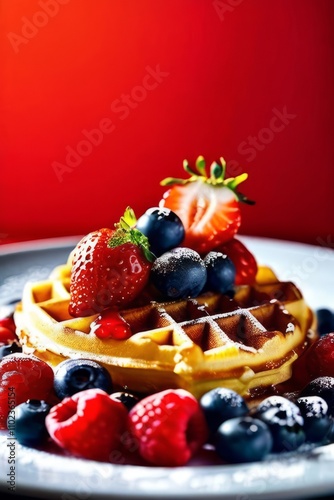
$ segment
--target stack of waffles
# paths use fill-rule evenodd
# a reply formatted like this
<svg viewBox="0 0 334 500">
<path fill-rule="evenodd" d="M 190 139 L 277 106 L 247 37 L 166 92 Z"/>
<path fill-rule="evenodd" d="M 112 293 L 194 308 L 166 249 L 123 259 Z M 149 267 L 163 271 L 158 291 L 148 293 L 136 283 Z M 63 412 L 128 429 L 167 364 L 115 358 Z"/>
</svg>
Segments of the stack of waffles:
<svg viewBox="0 0 334 500">
<path fill-rule="evenodd" d="M 97 361 L 106 367 L 111 375 L 115 386 L 142 393 L 151 393 L 170 388 L 184 388 L 199 397 L 210 389 L 221 386 L 228 387 L 247 397 L 257 390 L 282 383 L 291 377 L 292 364 L 306 347 L 313 324 L 314 318 L 299 289 L 291 282 L 280 282 L 269 268 L 260 267 L 254 284 L 237 286 L 233 298 L 221 294 L 208 292 L 195 298 L 168 302 L 153 296 L 143 295 L 140 304 L 134 304 L 118 312 L 131 328 L 132 335 L 128 340 L 100 339 L 91 331 L 91 324 L 97 316 L 73 318 L 68 311 L 70 296 L 69 290 L 71 267 L 67 264 L 55 268 L 48 280 L 26 284 L 21 303 L 16 313 L 16 321 L 24 352 L 33 354 L 54 366 L 68 358 L 82 358 Z"/>
</svg>

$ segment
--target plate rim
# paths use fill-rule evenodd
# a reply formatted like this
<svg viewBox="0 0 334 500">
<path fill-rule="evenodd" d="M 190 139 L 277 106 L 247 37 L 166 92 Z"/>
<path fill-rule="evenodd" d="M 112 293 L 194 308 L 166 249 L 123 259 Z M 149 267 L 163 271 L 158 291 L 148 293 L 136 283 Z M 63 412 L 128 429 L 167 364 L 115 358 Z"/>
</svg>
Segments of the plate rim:
<svg viewBox="0 0 334 500">
<path fill-rule="evenodd" d="M 0 257 L 19 253 L 23 253 L 33 251 L 41 251 L 51 249 L 65 248 L 68 246 L 76 245 L 84 235 L 75 235 L 73 236 L 68 236 L 52 238 L 35 239 L 31 240 L 9 243 L 5 243 L 0 246 Z"/>
</svg>

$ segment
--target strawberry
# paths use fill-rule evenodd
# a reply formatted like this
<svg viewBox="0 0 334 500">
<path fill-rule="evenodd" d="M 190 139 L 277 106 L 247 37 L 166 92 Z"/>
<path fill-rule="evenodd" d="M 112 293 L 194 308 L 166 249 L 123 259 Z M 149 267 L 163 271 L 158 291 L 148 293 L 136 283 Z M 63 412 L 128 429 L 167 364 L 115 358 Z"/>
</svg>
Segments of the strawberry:
<svg viewBox="0 0 334 500">
<path fill-rule="evenodd" d="M 185 465 L 190 459 L 206 442 L 208 435 L 208 430 L 204 414 L 196 398 L 190 393 L 183 389 L 168 389 L 158 393 L 148 396 L 136 404 L 129 412 L 129 425 L 130 433 L 136 441 L 141 457 L 153 464 L 163 466 L 176 466 Z"/>
<path fill-rule="evenodd" d="M 251 284 L 255 282 L 256 275 L 258 270 L 258 266 L 255 258 L 253 255 L 241 241 L 236 238 L 233 238 L 218 246 L 215 250 L 221 252 L 225 254 L 231 259 L 234 264 L 236 269 L 236 273 L 235 284 L 238 285 Z"/>
<path fill-rule="evenodd" d="M 177 214 L 181 220 L 185 229 L 185 238 L 183 242 L 183 246 L 191 248 L 200 253 L 206 253 L 232 238 L 237 232 L 240 226 L 241 220 L 239 201 L 251 204 L 254 203 L 237 191 L 237 186 L 249 176 L 245 173 L 233 178 L 225 179 L 226 163 L 224 159 L 220 158 L 221 164 L 213 162 L 210 168 L 210 178 L 206 173 L 206 165 L 203 157 L 199 156 L 196 161 L 196 171 L 191 168 L 185 159 L 183 165 L 185 170 L 191 177 L 187 179 L 166 178 L 160 184 L 164 186 L 172 186 L 164 194 L 159 206 L 168 208 Z"/>
<path fill-rule="evenodd" d="M 148 280 L 153 256 L 149 249 L 147 237 L 134 227 L 136 219 L 132 210 L 128 207 L 119 223 L 115 224 L 115 229 L 103 228 L 88 234 L 77 245 L 73 253 L 71 273 L 69 311 L 72 316 L 76 317 L 93 315 L 111 307 L 116 308 L 123 306 L 131 302 L 145 286 Z"/>
<path fill-rule="evenodd" d="M 66 398 L 52 408 L 46 418 L 45 423 L 51 438 L 62 448 L 76 456 L 94 460 L 112 462 L 121 452 L 121 439 L 126 430 L 126 425 L 128 412 L 122 402 L 111 398 L 108 393 L 100 389 L 89 389 L 77 393 L 71 397 Z"/>
</svg>

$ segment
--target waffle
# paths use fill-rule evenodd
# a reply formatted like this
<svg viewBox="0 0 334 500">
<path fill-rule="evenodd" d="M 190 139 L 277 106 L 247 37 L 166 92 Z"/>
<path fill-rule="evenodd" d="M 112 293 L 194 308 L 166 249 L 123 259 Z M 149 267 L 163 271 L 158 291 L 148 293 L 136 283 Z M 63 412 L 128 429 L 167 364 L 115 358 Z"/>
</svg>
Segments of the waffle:
<svg viewBox="0 0 334 500">
<path fill-rule="evenodd" d="M 215 293 L 205 293 L 194 299 L 164 302 L 147 298 L 142 299 L 143 304 L 122 310 L 120 314 L 130 326 L 133 335 L 128 340 L 100 339 L 90 332 L 90 325 L 98 315 L 82 318 L 73 318 L 68 314 L 70 271 L 68 264 L 56 268 L 46 281 L 26 284 L 15 318 L 24 352 L 32 353 L 54 366 L 67 358 L 88 358 L 104 365 L 110 373 L 115 386 L 142 393 L 150 393 L 169 388 L 184 388 L 198 397 L 214 387 L 224 386 L 232 389 L 247 397 L 256 389 L 278 384 L 290 378 L 292 365 L 306 345 L 313 320 L 313 315 L 298 288 L 292 282 L 280 282 L 269 268 L 260 267 L 255 285 L 237 287 L 234 299 Z"/>
</svg>

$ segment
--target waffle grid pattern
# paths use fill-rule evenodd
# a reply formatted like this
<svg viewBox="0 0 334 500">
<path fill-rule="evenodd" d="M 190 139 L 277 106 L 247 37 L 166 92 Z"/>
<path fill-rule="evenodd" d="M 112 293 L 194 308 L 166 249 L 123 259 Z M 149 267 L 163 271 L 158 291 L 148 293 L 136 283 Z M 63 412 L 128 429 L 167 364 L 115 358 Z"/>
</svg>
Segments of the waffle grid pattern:
<svg viewBox="0 0 334 500">
<path fill-rule="evenodd" d="M 109 340 L 103 342 L 90 332 L 90 325 L 96 316 L 81 318 L 71 318 L 68 312 L 69 292 L 69 276 L 65 266 L 59 266 L 47 281 L 27 285 L 18 315 L 21 336 L 25 347 L 54 365 L 68 357 L 80 357 L 94 359 L 105 365 L 120 385 L 137 388 L 143 385 L 147 388 L 166 385 L 186 388 L 195 393 L 220 384 L 238 387 L 240 393 L 244 393 L 257 384 L 272 384 L 273 380 L 282 381 L 290 376 L 292 363 L 305 342 L 306 335 L 311 323 L 311 314 L 300 292 L 293 283 L 276 281 L 270 274 L 252 286 L 240 286 L 233 299 L 220 294 L 207 293 L 194 299 L 172 302 L 151 301 L 140 307 L 125 309 L 119 313 L 130 326 L 134 336 L 125 341 Z"/>
</svg>

